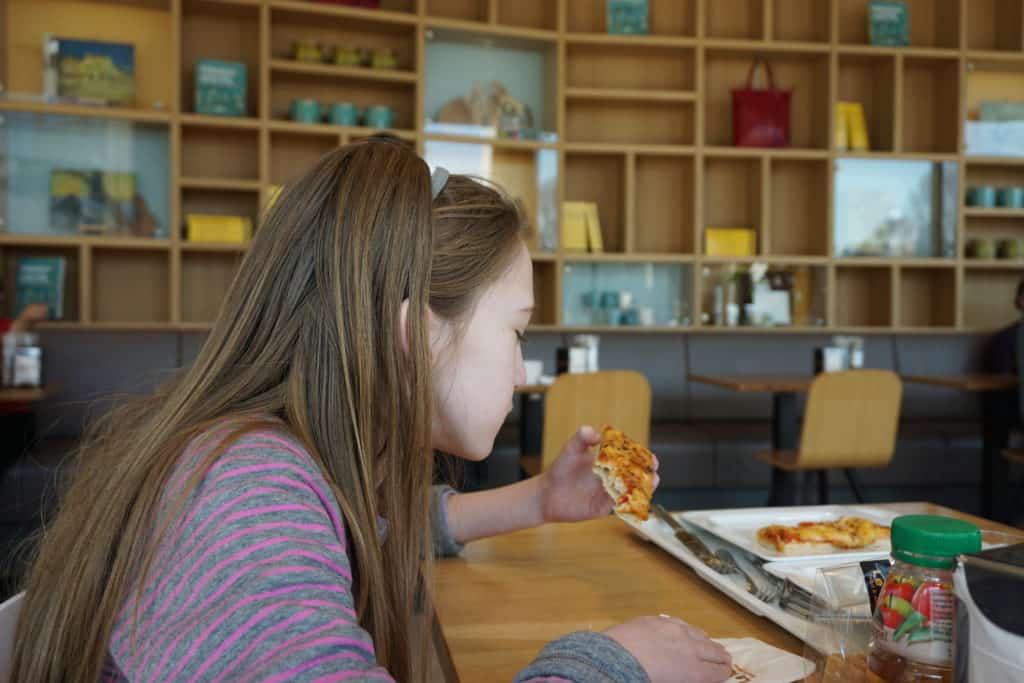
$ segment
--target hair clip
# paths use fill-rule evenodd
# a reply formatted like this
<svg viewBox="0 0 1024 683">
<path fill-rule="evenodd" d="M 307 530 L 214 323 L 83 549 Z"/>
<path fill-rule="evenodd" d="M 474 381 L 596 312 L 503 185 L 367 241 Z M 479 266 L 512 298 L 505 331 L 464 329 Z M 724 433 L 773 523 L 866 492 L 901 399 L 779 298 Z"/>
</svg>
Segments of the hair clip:
<svg viewBox="0 0 1024 683">
<path fill-rule="evenodd" d="M 448 170 L 442 167 L 436 167 L 431 176 L 431 182 L 432 200 L 436 200 L 448 181 L 450 174 Z"/>
</svg>

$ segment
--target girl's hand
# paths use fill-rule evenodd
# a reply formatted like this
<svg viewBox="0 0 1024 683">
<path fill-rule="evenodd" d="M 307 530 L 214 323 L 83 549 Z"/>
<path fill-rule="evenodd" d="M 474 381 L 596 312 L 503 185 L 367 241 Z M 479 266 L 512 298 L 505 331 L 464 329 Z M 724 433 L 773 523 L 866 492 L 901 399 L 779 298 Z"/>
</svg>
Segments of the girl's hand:
<svg viewBox="0 0 1024 683">
<path fill-rule="evenodd" d="M 718 683 L 731 677 L 731 657 L 721 645 L 709 639 L 706 633 L 676 618 L 662 616 L 658 617 L 642 617 L 607 629 L 604 634 L 618 642 L 631 652 L 648 674 L 653 683 Z"/>
<path fill-rule="evenodd" d="M 595 456 L 591 449 L 600 442 L 600 434 L 591 426 L 582 426 L 563 448 L 558 458 L 550 468 L 540 475 L 540 496 L 542 517 L 544 522 L 563 522 L 587 520 L 607 515 L 614 505 L 611 497 L 606 493 L 598 476 L 591 471 Z M 654 457 L 654 485 L 656 489 L 660 480 L 657 474 L 659 463 Z"/>
</svg>

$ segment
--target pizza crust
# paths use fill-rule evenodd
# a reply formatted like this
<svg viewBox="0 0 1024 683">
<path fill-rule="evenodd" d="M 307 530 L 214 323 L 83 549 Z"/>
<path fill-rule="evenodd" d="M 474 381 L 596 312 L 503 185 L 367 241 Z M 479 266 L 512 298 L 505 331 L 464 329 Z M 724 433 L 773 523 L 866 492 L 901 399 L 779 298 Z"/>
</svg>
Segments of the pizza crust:
<svg viewBox="0 0 1024 683">
<path fill-rule="evenodd" d="M 648 520 L 650 501 L 653 493 L 654 472 L 653 465 L 654 457 L 650 450 L 629 438 L 623 432 L 606 425 L 602 430 L 602 438 L 592 470 L 602 481 L 603 486 L 615 503 L 614 509 L 617 514 L 630 515 L 642 521 Z"/>
</svg>

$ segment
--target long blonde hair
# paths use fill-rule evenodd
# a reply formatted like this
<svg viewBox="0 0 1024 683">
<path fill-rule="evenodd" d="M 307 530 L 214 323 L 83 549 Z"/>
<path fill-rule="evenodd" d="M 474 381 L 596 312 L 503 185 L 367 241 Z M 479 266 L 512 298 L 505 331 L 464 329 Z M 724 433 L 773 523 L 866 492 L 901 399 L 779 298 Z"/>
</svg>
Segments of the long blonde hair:
<svg viewBox="0 0 1024 683">
<path fill-rule="evenodd" d="M 466 317 L 480 293 L 507 269 L 521 243 L 523 220 L 515 204 L 494 187 L 454 174 L 433 202 L 428 166 L 401 142 L 377 136 L 331 152 L 284 192 L 265 216 L 209 336 L 194 363 L 153 395 L 122 405 L 92 426 L 79 451 L 79 471 L 44 533 L 29 577 L 14 649 L 12 680 L 94 683 L 99 678 L 118 616 L 148 576 L 157 546 L 222 448 L 211 454 L 173 501 L 160 501 L 164 486 L 187 444 L 219 420 L 239 418 L 235 438 L 246 432 L 251 415 L 276 416 L 306 446 L 334 489 L 346 522 L 356 579 L 356 606 L 360 624 L 372 635 L 379 662 L 399 680 L 425 680 L 423 636 L 409 636 L 421 588 L 429 582 L 432 387 L 426 320 L 428 310 L 456 324 Z M 383 548 L 377 533 L 377 517 L 388 519 L 388 538 Z M 408 299 L 406 339 L 403 345 L 400 306 Z M 156 512 L 161 504 L 172 512 L 158 529 Z"/>
</svg>

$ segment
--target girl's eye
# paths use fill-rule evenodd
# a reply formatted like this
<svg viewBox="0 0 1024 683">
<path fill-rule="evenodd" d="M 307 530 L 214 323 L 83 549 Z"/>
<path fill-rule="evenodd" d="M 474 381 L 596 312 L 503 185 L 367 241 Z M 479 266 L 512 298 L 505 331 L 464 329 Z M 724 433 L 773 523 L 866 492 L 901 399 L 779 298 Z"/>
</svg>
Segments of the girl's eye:
<svg viewBox="0 0 1024 683">
<path fill-rule="evenodd" d="M 525 333 L 517 330 L 516 332 L 516 336 L 519 344 L 522 345 L 526 343 L 526 337 Z"/>
</svg>

